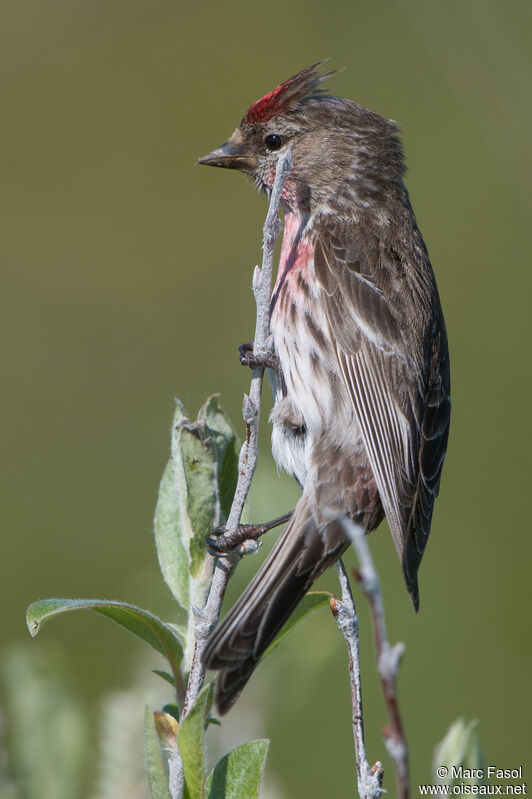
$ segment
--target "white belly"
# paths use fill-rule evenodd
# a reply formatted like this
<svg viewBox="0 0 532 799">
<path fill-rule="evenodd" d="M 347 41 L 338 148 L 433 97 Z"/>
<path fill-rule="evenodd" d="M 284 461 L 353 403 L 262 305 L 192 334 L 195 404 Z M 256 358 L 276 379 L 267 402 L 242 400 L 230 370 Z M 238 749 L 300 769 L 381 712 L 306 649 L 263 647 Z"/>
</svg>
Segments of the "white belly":
<svg viewBox="0 0 532 799">
<path fill-rule="evenodd" d="M 294 476 L 303 487 L 309 469 L 313 445 L 321 437 L 333 414 L 338 414 L 338 392 L 333 392 L 335 382 L 330 370 L 333 356 L 331 342 L 327 342 L 326 351 L 318 345 L 310 330 L 305 304 L 297 302 L 295 313 L 288 314 L 274 310 L 271 324 L 275 350 L 281 365 L 283 384 L 278 378 L 277 373 L 272 372 L 268 375 L 273 389 L 275 406 L 270 417 L 273 424 L 272 439 L 272 451 L 278 466 Z M 325 317 L 320 312 L 321 304 L 317 301 L 313 306 L 312 327 L 317 328 L 326 335 L 327 325 Z"/>
</svg>

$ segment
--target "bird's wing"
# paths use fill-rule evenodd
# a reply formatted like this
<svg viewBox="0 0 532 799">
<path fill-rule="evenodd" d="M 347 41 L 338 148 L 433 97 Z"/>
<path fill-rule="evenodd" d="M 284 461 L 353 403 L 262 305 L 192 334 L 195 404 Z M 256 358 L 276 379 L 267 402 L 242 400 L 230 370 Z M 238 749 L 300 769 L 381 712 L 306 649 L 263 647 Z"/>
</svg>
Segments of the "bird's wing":
<svg viewBox="0 0 532 799">
<path fill-rule="evenodd" d="M 437 495 L 446 447 L 450 412 L 447 345 L 444 325 L 431 268 L 423 246 L 415 250 L 416 264 L 403 264 L 397 252 L 371 233 L 364 233 L 353 224 L 345 224 L 321 231 L 315 245 L 315 271 L 322 293 L 329 329 L 343 379 L 350 395 L 383 505 L 413 601 L 417 607 L 417 572 L 429 533 L 434 501 Z"/>
</svg>

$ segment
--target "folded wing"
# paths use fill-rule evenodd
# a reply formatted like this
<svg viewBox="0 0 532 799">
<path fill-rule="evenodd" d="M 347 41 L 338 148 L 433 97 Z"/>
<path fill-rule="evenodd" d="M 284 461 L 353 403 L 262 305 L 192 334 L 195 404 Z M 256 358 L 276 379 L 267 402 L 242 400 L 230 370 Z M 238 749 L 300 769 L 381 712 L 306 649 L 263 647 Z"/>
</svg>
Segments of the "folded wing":
<svg viewBox="0 0 532 799">
<path fill-rule="evenodd" d="M 418 606 L 417 573 L 429 533 L 434 502 L 438 490 L 447 441 L 450 411 L 449 390 L 449 367 L 444 323 L 432 272 L 424 246 L 413 248 L 410 263 L 403 263 L 393 247 L 353 224 L 345 223 L 324 230 L 316 241 L 315 268 L 340 371 L 350 396 L 409 590 L 416 610 Z"/>
</svg>

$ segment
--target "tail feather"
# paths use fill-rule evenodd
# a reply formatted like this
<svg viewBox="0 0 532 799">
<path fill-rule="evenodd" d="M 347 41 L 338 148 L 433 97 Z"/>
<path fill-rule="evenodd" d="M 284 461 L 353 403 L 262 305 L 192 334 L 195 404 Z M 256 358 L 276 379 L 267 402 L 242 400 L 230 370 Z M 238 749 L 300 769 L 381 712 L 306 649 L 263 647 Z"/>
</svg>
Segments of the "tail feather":
<svg viewBox="0 0 532 799">
<path fill-rule="evenodd" d="M 342 553 L 349 546 L 341 527 L 336 521 L 319 528 L 313 517 L 307 500 L 304 495 L 300 500 L 290 521 L 258 573 L 232 609 L 208 641 L 204 657 L 205 667 L 220 671 L 216 689 L 216 705 L 221 714 L 226 713 L 236 700 L 265 651 L 313 583 Z"/>
</svg>

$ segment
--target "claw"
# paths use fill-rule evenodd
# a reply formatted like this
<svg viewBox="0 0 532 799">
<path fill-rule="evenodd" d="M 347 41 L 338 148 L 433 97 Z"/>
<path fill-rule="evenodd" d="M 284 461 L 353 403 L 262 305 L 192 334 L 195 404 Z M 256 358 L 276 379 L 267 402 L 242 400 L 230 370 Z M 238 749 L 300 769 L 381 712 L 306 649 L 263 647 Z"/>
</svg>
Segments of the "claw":
<svg viewBox="0 0 532 799">
<path fill-rule="evenodd" d="M 241 358 L 246 356 L 248 354 L 253 351 L 254 343 L 253 341 L 248 341 L 250 342 L 245 342 L 238 347 L 240 355 Z"/>
<path fill-rule="evenodd" d="M 261 367 L 278 370 L 280 365 L 278 357 L 274 354 L 270 352 L 265 354 L 257 355 L 253 353 L 254 342 L 246 342 L 239 346 L 240 361 L 241 365 L 253 368 Z"/>
<path fill-rule="evenodd" d="M 231 534 L 227 535 L 227 528 L 223 527 L 214 528 L 206 537 L 206 541 L 209 553 L 215 557 L 220 557 L 229 554 L 239 546 L 241 555 L 257 551 L 260 545 L 257 541 L 258 538 L 269 530 L 286 522 L 290 519 L 292 511 L 267 523 L 259 524 L 240 524 Z"/>
</svg>

